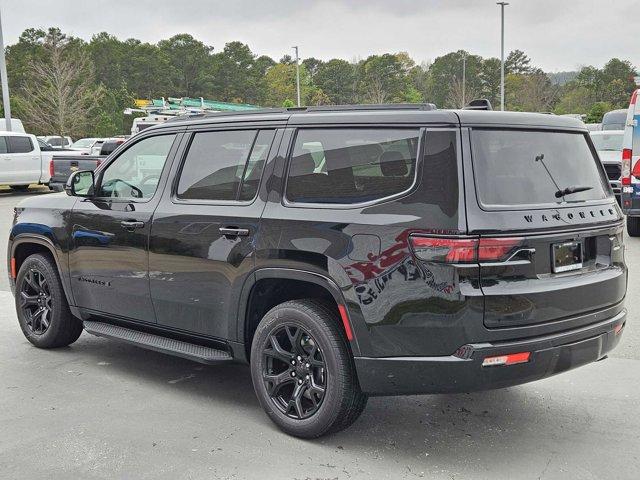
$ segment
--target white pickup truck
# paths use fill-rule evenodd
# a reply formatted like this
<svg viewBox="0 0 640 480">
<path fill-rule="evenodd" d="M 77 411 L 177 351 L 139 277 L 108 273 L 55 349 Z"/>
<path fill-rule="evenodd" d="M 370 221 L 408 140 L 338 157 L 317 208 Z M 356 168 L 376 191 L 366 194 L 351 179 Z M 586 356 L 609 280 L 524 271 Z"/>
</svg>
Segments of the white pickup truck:
<svg viewBox="0 0 640 480">
<path fill-rule="evenodd" d="M 42 151 L 37 139 L 34 135 L 16 132 L 7 132 L 0 131 L 0 185 L 7 185 L 16 190 L 26 190 L 30 184 L 43 184 L 48 185 L 51 175 L 52 160 L 53 156 L 51 151 Z"/>
</svg>

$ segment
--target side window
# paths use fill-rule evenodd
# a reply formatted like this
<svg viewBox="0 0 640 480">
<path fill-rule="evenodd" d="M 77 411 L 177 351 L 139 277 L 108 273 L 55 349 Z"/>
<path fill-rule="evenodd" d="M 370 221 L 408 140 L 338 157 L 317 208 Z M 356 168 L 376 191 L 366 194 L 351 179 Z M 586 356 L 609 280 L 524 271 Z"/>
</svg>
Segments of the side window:
<svg viewBox="0 0 640 480">
<path fill-rule="evenodd" d="M 298 131 L 289 167 L 286 191 L 287 199 L 294 202 L 312 203 L 351 204 L 379 199 L 405 191 L 414 184 L 419 133 L 419 129 L 380 129 L 302 129 Z"/>
<path fill-rule="evenodd" d="M 8 153 L 8 149 L 7 138 L 8 137 L 0 136 L 0 154 L 4 154 Z"/>
<path fill-rule="evenodd" d="M 103 172 L 98 196 L 102 197 L 141 198 L 151 198 L 155 194 L 160 176 L 172 145 L 175 139 L 175 134 L 161 135 L 146 138 L 132 145 L 118 156 Z"/>
<path fill-rule="evenodd" d="M 10 136 L 7 137 L 9 149 L 9 153 L 25 153 L 32 152 L 34 148 L 32 142 L 30 138 L 25 136 Z"/>
<path fill-rule="evenodd" d="M 256 195 L 266 160 L 275 134 L 275 130 L 261 130 L 255 141 L 244 172 L 240 191 L 238 199 L 242 201 L 248 201 L 253 199 Z"/>
<path fill-rule="evenodd" d="M 185 159 L 178 184 L 177 197 L 181 199 L 198 200 L 217 200 L 221 201 L 250 200 L 255 196 L 265 162 L 274 134 L 273 130 L 266 130 L 259 133 L 255 130 L 234 130 L 230 131 L 199 132 L 195 133 Z"/>
</svg>

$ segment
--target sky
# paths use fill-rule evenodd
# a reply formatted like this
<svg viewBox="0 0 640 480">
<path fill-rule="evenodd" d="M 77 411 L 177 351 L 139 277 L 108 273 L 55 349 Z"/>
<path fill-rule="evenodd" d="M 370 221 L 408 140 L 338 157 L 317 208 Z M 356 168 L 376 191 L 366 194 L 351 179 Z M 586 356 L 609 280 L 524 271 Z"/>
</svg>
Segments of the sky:
<svg viewBox="0 0 640 480">
<path fill-rule="evenodd" d="M 228 0 L 0 0 L 5 44 L 15 43 L 23 30 L 32 27 L 44 28 L 56 26 L 66 33 L 89 40 L 94 33 L 106 31 L 122 39 L 134 38 L 153 43 L 178 33 L 188 33 L 219 51 L 226 42 L 238 40 L 248 44 L 254 53 L 268 55 L 277 60 L 286 54 L 293 55 L 292 46 L 299 45 L 301 58 L 314 57 L 322 59 L 341 58 L 348 60 L 365 58 L 369 55 L 405 51 L 418 63 L 432 61 L 440 55 L 461 49 L 486 57 L 500 56 L 500 8 L 491 0 Z M 640 68 L 640 0 L 511 0 L 505 11 L 505 50 L 522 49 L 531 57 L 533 64 L 547 71 L 575 70 L 585 65 L 601 66 L 612 57 L 627 59 Z"/>
</svg>

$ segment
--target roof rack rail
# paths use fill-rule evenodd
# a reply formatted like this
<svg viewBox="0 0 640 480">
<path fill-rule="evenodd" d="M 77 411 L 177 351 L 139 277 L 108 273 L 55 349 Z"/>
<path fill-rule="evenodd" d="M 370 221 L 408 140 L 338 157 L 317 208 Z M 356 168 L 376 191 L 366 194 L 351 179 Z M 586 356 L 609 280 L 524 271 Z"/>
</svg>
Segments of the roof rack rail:
<svg viewBox="0 0 640 480">
<path fill-rule="evenodd" d="M 468 110 L 484 110 L 488 111 L 493 110 L 491 103 L 488 99 L 474 99 L 467 104 L 463 109 Z"/>
<path fill-rule="evenodd" d="M 222 117 L 233 117 L 247 115 L 252 115 L 282 113 L 280 114 L 293 113 L 328 112 L 359 111 L 409 110 L 417 110 L 428 111 L 437 109 L 436 105 L 432 103 L 400 103 L 396 104 L 367 104 L 345 105 L 332 105 L 278 108 L 260 108 L 237 111 L 206 111 L 190 114 L 179 115 L 167 120 L 167 122 L 175 122 L 192 120 L 201 118 Z"/>
</svg>

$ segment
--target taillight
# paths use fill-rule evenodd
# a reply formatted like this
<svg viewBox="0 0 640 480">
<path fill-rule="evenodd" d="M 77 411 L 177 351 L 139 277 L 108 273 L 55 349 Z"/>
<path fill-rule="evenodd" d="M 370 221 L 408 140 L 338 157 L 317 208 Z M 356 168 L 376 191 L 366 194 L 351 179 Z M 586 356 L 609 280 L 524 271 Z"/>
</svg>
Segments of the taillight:
<svg viewBox="0 0 640 480">
<path fill-rule="evenodd" d="M 510 253 L 517 247 L 522 244 L 523 238 L 458 238 L 430 237 L 413 235 L 409 237 L 412 249 L 419 259 L 431 262 L 452 263 L 463 263 L 492 262 L 505 260 Z"/>
<path fill-rule="evenodd" d="M 529 352 L 520 352 L 518 353 L 489 357 L 485 357 L 482 364 L 483 367 L 520 364 L 529 362 L 531 353 Z"/>
<path fill-rule="evenodd" d="M 49 173 L 50 177 L 53 177 L 54 175 L 54 161 L 52 158 L 49 163 Z"/>
<path fill-rule="evenodd" d="M 621 180 L 623 185 L 631 185 L 631 165 L 632 149 L 623 149 L 622 152 Z"/>
</svg>

